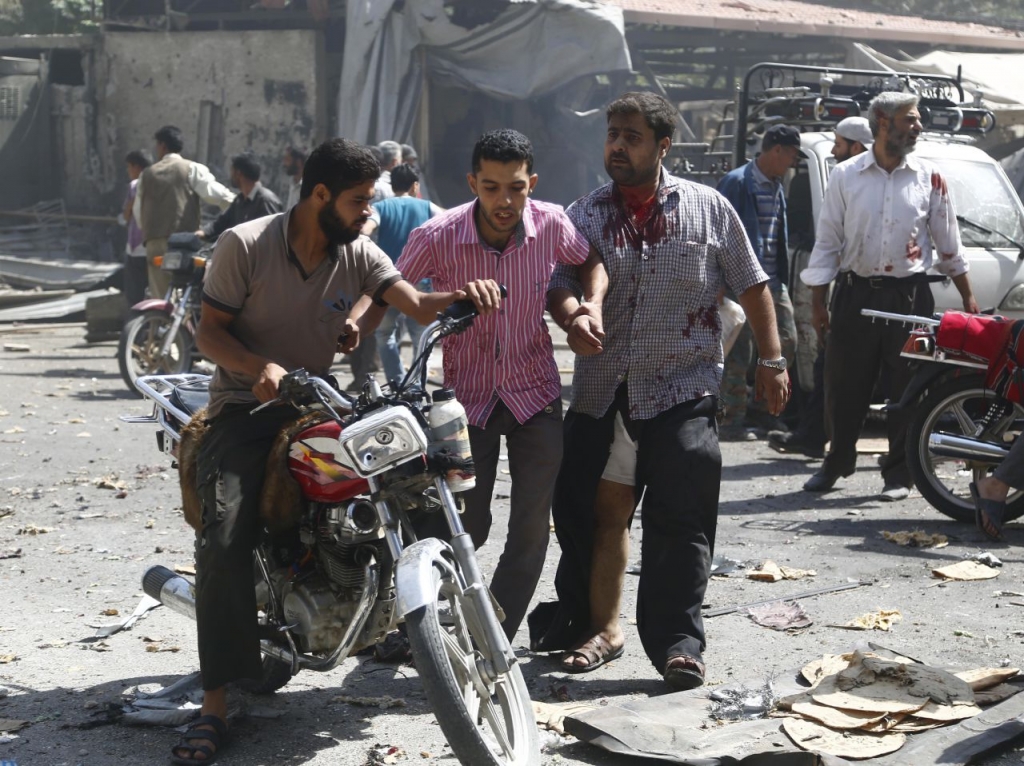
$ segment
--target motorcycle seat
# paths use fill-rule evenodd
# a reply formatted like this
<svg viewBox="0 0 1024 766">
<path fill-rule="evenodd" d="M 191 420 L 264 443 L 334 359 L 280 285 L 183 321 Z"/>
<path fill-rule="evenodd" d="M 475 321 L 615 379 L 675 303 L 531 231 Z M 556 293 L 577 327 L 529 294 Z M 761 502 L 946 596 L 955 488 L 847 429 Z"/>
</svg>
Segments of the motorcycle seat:
<svg viewBox="0 0 1024 766">
<path fill-rule="evenodd" d="M 208 381 L 202 380 L 175 386 L 168 398 L 173 405 L 191 416 L 209 404 Z"/>
</svg>

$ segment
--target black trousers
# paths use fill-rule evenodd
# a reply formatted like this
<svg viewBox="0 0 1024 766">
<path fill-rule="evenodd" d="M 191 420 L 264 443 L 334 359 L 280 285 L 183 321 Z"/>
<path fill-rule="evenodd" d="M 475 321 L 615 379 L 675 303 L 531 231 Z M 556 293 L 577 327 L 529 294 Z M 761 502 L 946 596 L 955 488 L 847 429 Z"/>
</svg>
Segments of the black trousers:
<svg viewBox="0 0 1024 766">
<path fill-rule="evenodd" d="M 289 406 L 273 406 L 250 416 L 251 405 L 230 405 L 211 421 L 198 454 L 197 486 L 202 506 L 202 529 L 196 537 L 196 607 L 199 658 L 204 690 L 216 689 L 229 682 L 244 678 L 259 678 L 261 670 L 254 578 L 253 552 L 260 535 L 259 502 L 268 456 L 276 436 L 283 426 L 297 417 L 297 411 Z"/>
<path fill-rule="evenodd" d="M 901 314 L 913 314 L 930 317 L 934 310 L 934 300 L 928 283 L 915 278 L 868 280 L 844 271 L 836 280 L 831 309 L 830 330 L 826 343 L 825 374 L 825 398 L 826 430 L 832 440 L 822 470 L 832 475 L 846 475 L 854 471 L 856 463 L 856 446 L 880 373 L 888 378 L 888 399 L 898 403 L 912 375 L 909 363 L 899 355 L 910 331 L 910 326 L 894 322 L 874 321 L 860 313 L 865 308 Z M 889 450 L 881 468 L 884 481 L 910 487 L 911 481 L 905 458 L 906 432 L 910 413 L 895 409 L 887 414 Z"/>
<path fill-rule="evenodd" d="M 502 628 L 511 641 L 525 615 L 543 569 L 550 533 L 550 515 L 555 481 L 562 456 L 562 407 L 560 397 L 521 424 L 503 402 L 497 403 L 484 428 L 469 426 L 469 435 L 476 472 L 476 486 L 463 494 L 465 506 L 462 522 L 478 550 L 487 541 L 492 523 L 491 500 L 498 466 L 501 437 L 505 436 L 511 482 L 510 512 L 506 543 L 492 577 L 490 590 L 506 614 Z"/>
<path fill-rule="evenodd" d="M 642 562 L 637 605 L 637 626 L 646 655 L 661 673 L 668 657 L 683 653 L 702 661 L 706 642 L 701 612 L 714 549 L 721 475 L 721 460 L 715 419 L 717 400 L 713 396 L 679 404 L 651 419 L 626 422 L 638 446 L 635 493 L 642 496 Z M 561 615 L 553 621 L 568 624 L 579 638 L 589 628 L 589 582 L 592 563 L 595 501 L 598 483 L 608 458 L 616 410 L 623 406 L 624 386 L 614 404 L 602 418 L 593 418 L 570 410 L 566 417 L 564 455 L 556 487 L 553 509 L 555 529 L 562 551 L 555 581 Z"/>
</svg>

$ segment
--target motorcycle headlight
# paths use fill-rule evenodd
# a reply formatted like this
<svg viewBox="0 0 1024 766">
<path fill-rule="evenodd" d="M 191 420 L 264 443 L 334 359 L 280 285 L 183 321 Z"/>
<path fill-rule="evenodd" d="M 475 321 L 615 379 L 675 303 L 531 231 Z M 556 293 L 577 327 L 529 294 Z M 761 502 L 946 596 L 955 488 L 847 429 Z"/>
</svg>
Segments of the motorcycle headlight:
<svg viewBox="0 0 1024 766">
<path fill-rule="evenodd" d="M 344 450 L 354 471 L 362 477 L 369 477 L 423 455 L 427 449 L 427 442 L 424 432 L 412 414 L 403 407 L 391 407 L 371 414 L 355 423 L 345 427 L 338 441 Z"/>
<path fill-rule="evenodd" d="M 999 305 L 999 310 L 1014 311 L 1024 311 L 1024 283 L 1019 283 L 1012 287 Z"/>
<path fill-rule="evenodd" d="M 180 271 L 185 265 L 187 261 L 191 266 L 191 254 L 187 254 L 180 251 L 172 250 L 164 253 L 161 268 L 166 271 Z"/>
</svg>

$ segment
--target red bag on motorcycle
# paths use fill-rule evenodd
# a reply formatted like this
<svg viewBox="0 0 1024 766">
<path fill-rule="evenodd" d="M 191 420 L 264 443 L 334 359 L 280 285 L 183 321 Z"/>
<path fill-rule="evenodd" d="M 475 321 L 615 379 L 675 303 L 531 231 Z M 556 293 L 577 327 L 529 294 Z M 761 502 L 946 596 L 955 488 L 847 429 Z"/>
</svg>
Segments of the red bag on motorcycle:
<svg viewBox="0 0 1024 766">
<path fill-rule="evenodd" d="M 1024 320 L 1004 322 L 1009 328 L 1008 341 L 1000 353 L 990 359 L 985 385 L 998 395 L 1012 402 L 1024 403 Z"/>
<path fill-rule="evenodd" d="M 943 315 L 935 335 L 936 348 L 956 356 L 969 358 L 980 363 L 990 364 L 1002 354 L 1007 346 L 1014 323 L 1000 316 L 981 315 L 955 311 L 946 311 Z"/>
</svg>

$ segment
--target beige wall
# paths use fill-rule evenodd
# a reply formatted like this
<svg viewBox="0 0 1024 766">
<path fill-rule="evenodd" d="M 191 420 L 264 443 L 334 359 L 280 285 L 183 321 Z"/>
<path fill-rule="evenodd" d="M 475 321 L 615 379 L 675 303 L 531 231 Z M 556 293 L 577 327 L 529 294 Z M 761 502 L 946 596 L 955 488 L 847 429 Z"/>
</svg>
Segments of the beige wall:
<svg viewBox="0 0 1024 766">
<path fill-rule="evenodd" d="M 138 148 L 152 149 L 154 130 L 165 124 L 175 124 L 185 133 L 185 156 L 209 164 L 224 181 L 230 155 L 251 148 L 263 163 L 265 184 L 280 195 L 286 184 L 279 167 L 283 150 L 291 141 L 309 146 L 326 136 L 326 100 L 322 33 L 313 30 L 146 33 L 106 33 L 100 38 L 93 67 L 96 108 L 96 144 L 103 195 L 122 193 L 127 181 L 122 160 L 127 151 Z M 69 179 L 68 191 L 80 187 Z"/>
</svg>

